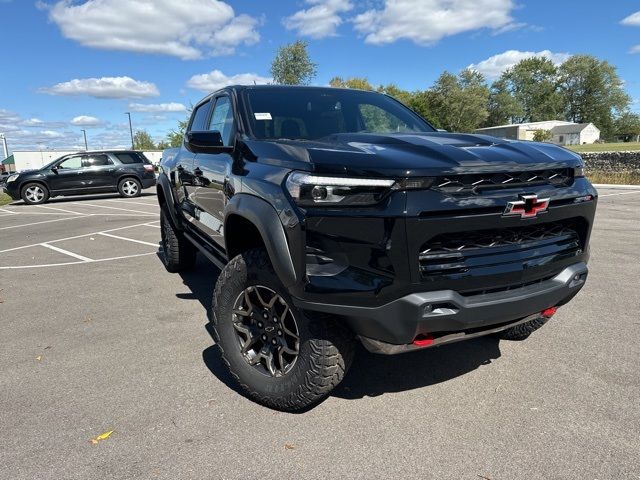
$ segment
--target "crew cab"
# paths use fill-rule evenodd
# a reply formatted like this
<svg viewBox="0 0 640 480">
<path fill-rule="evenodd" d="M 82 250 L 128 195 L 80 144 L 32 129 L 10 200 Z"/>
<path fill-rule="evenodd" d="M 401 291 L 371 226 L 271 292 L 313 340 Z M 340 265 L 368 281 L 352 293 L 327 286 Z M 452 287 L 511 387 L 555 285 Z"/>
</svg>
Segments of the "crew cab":
<svg viewBox="0 0 640 480">
<path fill-rule="evenodd" d="M 525 339 L 579 292 L 588 276 L 589 241 L 598 193 L 584 176 L 582 159 L 575 153 L 551 144 L 505 140 L 487 136 L 438 131 L 421 117 L 391 97 L 376 92 L 315 87 L 271 86 L 230 86 L 207 96 L 195 106 L 181 148 L 164 151 L 157 188 L 161 211 L 162 259 L 170 272 L 193 268 L 197 251 L 222 269 L 216 281 L 212 308 L 213 328 L 223 359 L 242 390 L 249 397 L 272 408 L 291 411 L 303 409 L 321 400 L 340 382 L 350 365 L 356 340 L 375 353 L 399 354 L 491 334 L 504 339 Z"/>
</svg>

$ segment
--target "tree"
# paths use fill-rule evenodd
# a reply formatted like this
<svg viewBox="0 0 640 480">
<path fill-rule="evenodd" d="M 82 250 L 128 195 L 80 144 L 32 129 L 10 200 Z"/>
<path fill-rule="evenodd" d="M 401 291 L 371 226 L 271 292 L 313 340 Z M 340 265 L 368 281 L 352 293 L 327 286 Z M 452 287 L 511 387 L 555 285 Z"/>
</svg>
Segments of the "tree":
<svg viewBox="0 0 640 480">
<path fill-rule="evenodd" d="M 514 98 L 521 110 L 519 116 L 514 117 L 515 123 L 543 121 L 558 119 L 563 117 L 562 97 L 558 90 L 558 70 L 551 60 L 543 57 L 532 57 L 523 60 L 502 74 L 500 81 L 504 82 L 506 89 Z"/>
<path fill-rule="evenodd" d="M 482 74 L 466 68 L 457 76 L 445 71 L 437 80 L 426 98 L 433 113 L 434 123 L 437 128 L 443 128 L 449 131 L 464 132 L 470 132 L 481 126 L 488 116 L 487 108 L 489 96 L 489 90 Z"/>
<path fill-rule="evenodd" d="M 636 141 L 640 141 L 640 115 L 627 110 L 615 119 L 615 135 L 625 142 Z"/>
<path fill-rule="evenodd" d="M 137 130 L 134 135 L 134 150 L 155 150 L 156 146 L 153 141 L 149 133 L 145 130 Z"/>
<path fill-rule="evenodd" d="M 537 142 L 546 142 L 550 141 L 553 137 L 552 133 L 550 130 L 546 130 L 540 129 L 541 130 L 536 130 L 534 131 L 533 140 Z"/>
<path fill-rule="evenodd" d="M 622 81 L 617 74 L 616 69 L 613 65 L 589 55 L 574 55 L 559 67 L 559 91 L 563 100 L 566 119 L 578 123 L 594 123 L 602 132 L 604 138 L 611 138 L 615 132 L 614 121 L 615 115 L 625 110 L 630 105 L 630 99 L 624 90 Z"/>
<path fill-rule="evenodd" d="M 349 78 L 345 80 L 341 77 L 333 77 L 329 83 L 331 87 L 356 89 L 372 91 L 374 88 L 365 77 L 355 77 Z"/>
<path fill-rule="evenodd" d="M 488 103 L 488 117 L 484 125 L 488 127 L 512 123 L 514 119 L 522 117 L 524 112 L 521 106 L 509 90 L 507 81 L 501 78 L 495 81 L 491 87 Z"/>
<path fill-rule="evenodd" d="M 317 65 L 311 61 L 307 49 L 308 43 L 298 40 L 297 42 L 280 47 L 271 65 L 271 72 L 274 83 L 278 84 L 299 85 L 307 85 L 315 78 L 317 71 Z"/>
<path fill-rule="evenodd" d="M 161 140 L 156 146 L 157 150 L 164 150 L 172 147 L 170 143 L 166 140 Z"/>
</svg>

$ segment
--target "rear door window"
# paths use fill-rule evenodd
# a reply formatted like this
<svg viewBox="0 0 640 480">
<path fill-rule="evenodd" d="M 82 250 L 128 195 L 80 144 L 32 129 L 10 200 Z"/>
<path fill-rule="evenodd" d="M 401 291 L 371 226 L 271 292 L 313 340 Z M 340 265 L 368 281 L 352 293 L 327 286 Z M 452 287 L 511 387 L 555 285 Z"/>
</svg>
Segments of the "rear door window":
<svg viewBox="0 0 640 480">
<path fill-rule="evenodd" d="M 83 161 L 85 167 L 95 167 L 112 165 L 113 163 L 108 157 L 107 155 L 91 155 L 93 156 L 84 157 L 84 163 Z"/>
</svg>

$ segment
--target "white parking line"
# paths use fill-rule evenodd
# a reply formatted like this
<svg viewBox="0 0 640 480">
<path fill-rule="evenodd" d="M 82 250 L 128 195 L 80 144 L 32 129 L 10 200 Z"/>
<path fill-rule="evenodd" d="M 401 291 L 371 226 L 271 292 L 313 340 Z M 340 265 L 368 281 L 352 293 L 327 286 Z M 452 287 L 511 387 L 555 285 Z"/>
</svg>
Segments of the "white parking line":
<svg viewBox="0 0 640 480">
<path fill-rule="evenodd" d="M 14 212 L 1 208 L 0 207 L 0 211 L 10 214 L 16 214 L 18 213 Z"/>
<path fill-rule="evenodd" d="M 95 204 L 83 203 L 83 205 L 92 206 L 102 208 L 125 211 L 140 214 L 152 216 L 156 216 L 158 214 L 156 213 L 147 212 L 136 210 L 128 209 L 117 207 L 113 207 L 102 205 Z"/>
<path fill-rule="evenodd" d="M 132 242 L 151 246 L 158 247 L 158 243 L 153 243 L 130 238 L 109 234 L 111 233 L 100 232 L 99 235 L 113 238 L 121 240 L 124 240 Z"/>
<path fill-rule="evenodd" d="M 154 207 L 158 207 L 158 206 L 157 202 L 153 203 L 138 202 L 136 201 L 124 200 L 110 199 L 106 201 L 113 202 L 141 205 Z"/>
<path fill-rule="evenodd" d="M 94 261 L 91 259 L 83 256 L 55 246 L 51 245 L 47 243 L 40 243 L 41 246 L 45 247 L 60 253 L 76 258 L 85 262 L 89 262 Z"/>
<path fill-rule="evenodd" d="M 157 229 L 161 228 L 160 225 L 155 225 L 151 223 L 147 223 L 143 225 L 155 228 L 159 228 Z"/>
<path fill-rule="evenodd" d="M 42 208 L 59 211 L 61 212 L 73 214 L 78 215 L 84 215 L 84 214 L 69 210 L 59 208 L 55 207 L 48 206 L 42 205 L 36 205 L 36 207 Z"/>
<path fill-rule="evenodd" d="M 640 190 L 636 191 L 628 192 L 615 193 L 611 194 L 603 194 L 599 195 L 599 197 L 603 197 L 614 196 L 623 195 L 636 194 L 640 193 Z"/>
<path fill-rule="evenodd" d="M 106 233 L 128 229 L 143 226 L 148 226 L 148 223 L 142 223 L 110 229 L 101 231 L 61 238 L 53 240 L 48 240 L 46 243 L 50 244 L 59 242 L 98 235 L 102 233 Z M 40 245 L 40 243 L 33 244 L 17 247 L 15 247 L 3 250 L 0 250 L 0 254 L 8 252 L 13 251 L 29 248 Z M 155 243 L 154 246 L 158 246 Z"/>
<path fill-rule="evenodd" d="M 115 260 L 125 259 L 145 256 L 154 255 L 157 253 L 155 252 L 151 252 L 149 253 L 145 253 L 114 257 L 109 258 L 86 261 L 69 262 L 49 264 L 32 265 L 18 266 L 0 266 L 0 270 L 19 269 L 26 269 L 60 266 L 97 263 Z"/>
<path fill-rule="evenodd" d="M 83 215 L 81 216 L 77 216 L 58 219 L 49 220 L 38 222 L 32 222 L 32 223 L 16 225 L 4 227 L 0 227 L 0 230 L 5 230 L 24 227 L 29 226 L 42 224 L 56 222 L 81 218 L 85 218 L 92 215 Z"/>
</svg>

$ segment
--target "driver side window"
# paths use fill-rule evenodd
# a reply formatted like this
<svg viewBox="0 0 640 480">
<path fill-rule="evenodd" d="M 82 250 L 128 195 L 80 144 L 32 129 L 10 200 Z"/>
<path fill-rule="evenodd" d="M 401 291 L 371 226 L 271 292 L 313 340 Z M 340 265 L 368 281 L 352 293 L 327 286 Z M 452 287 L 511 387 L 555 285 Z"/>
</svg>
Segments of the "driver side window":
<svg viewBox="0 0 640 480">
<path fill-rule="evenodd" d="M 59 164 L 58 164 L 57 168 L 60 169 L 78 169 L 82 168 L 82 157 L 80 156 L 76 156 L 68 158 Z"/>
<path fill-rule="evenodd" d="M 229 98 L 224 96 L 217 98 L 216 102 L 209 126 L 209 130 L 214 131 L 219 131 L 221 135 L 224 146 L 231 146 L 233 131 L 233 112 Z"/>
</svg>

